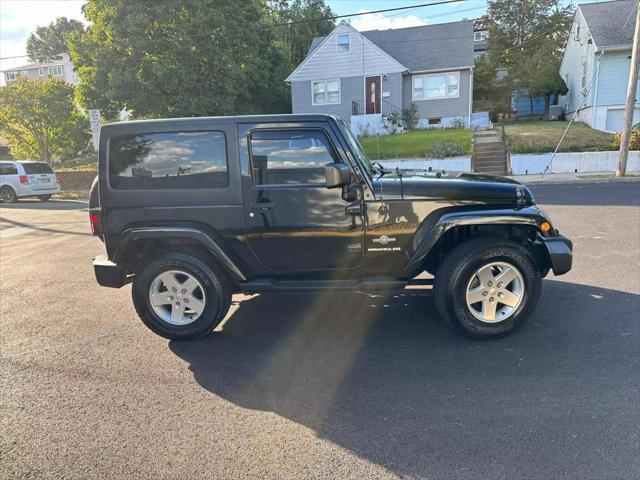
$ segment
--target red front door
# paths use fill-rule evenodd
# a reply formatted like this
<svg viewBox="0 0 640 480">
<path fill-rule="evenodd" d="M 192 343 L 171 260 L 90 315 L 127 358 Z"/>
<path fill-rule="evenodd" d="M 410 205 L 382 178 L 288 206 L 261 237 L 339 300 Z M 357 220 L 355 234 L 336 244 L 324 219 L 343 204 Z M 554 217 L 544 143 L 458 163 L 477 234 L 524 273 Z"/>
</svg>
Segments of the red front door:
<svg viewBox="0 0 640 480">
<path fill-rule="evenodd" d="M 381 81 L 380 76 L 374 76 L 370 77 L 365 77 L 365 95 L 366 113 L 368 114 L 381 113 Z"/>
</svg>

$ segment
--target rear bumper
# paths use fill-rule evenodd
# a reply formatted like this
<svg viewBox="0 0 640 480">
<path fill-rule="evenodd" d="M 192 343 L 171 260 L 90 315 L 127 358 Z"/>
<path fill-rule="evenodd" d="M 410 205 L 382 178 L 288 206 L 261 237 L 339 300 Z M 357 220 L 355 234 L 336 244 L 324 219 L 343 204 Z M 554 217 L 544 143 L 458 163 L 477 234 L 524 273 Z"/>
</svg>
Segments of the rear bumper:
<svg viewBox="0 0 640 480">
<path fill-rule="evenodd" d="M 17 192 L 18 197 L 38 196 L 43 195 L 49 195 L 59 193 L 61 189 L 59 184 L 55 183 L 56 184 L 52 184 L 50 188 L 41 188 L 35 189 L 30 186 L 26 185 L 21 185 L 17 188 Z"/>
<path fill-rule="evenodd" d="M 94 271 L 98 284 L 105 287 L 115 288 L 119 288 L 128 283 L 126 274 L 125 273 L 120 266 L 112 262 L 103 254 L 96 256 L 93 260 Z"/>
<path fill-rule="evenodd" d="M 572 241 L 562 235 L 558 235 L 553 237 L 539 237 L 539 241 L 544 244 L 549 255 L 552 270 L 555 275 L 561 275 L 568 272 L 572 267 L 572 250 L 573 246 Z"/>
</svg>

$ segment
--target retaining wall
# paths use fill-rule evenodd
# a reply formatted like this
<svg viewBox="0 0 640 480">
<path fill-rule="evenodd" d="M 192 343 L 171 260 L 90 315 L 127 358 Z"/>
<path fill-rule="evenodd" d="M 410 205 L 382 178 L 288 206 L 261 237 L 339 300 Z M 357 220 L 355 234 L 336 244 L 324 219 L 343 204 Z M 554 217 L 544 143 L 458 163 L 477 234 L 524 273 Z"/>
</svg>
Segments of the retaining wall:
<svg viewBox="0 0 640 480">
<path fill-rule="evenodd" d="M 604 151 L 600 152 L 567 152 L 557 153 L 553 160 L 547 173 L 574 173 L 597 172 L 615 172 L 619 155 L 619 151 Z M 542 173 L 551 160 L 552 153 L 543 154 L 511 154 L 511 166 L 513 175 L 535 174 Z M 627 172 L 640 172 L 640 151 L 633 151 L 628 153 Z"/>
</svg>

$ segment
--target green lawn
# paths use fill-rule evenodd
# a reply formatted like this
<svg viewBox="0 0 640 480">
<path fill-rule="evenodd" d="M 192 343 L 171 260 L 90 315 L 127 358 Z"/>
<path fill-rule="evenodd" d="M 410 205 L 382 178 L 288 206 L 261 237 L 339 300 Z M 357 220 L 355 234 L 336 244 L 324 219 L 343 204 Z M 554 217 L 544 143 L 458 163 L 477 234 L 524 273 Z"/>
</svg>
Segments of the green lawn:
<svg viewBox="0 0 640 480">
<path fill-rule="evenodd" d="M 522 121 L 513 123 L 505 124 L 505 130 L 508 146 L 511 153 L 542 153 L 554 151 L 567 125 L 567 121 Z M 559 151 L 564 152 L 588 151 L 616 150 L 613 144 L 614 135 L 596 130 L 581 122 L 574 122 L 569 129 L 566 136 L 561 145 Z"/>
<path fill-rule="evenodd" d="M 377 137 L 373 136 L 359 139 L 360 142 L 367 156 L 371 160 L 402 158 L 424 158 L 427 148 L 436 144 L 443 143 L 454 143 L 460 145 L 468 156 L 473 153 L 471 143 L 473 136 L 471 130 L 458 128 L 456 129 L 441 129 L 417 130 L 397 135 L 386 135 Z"/>
</svg>

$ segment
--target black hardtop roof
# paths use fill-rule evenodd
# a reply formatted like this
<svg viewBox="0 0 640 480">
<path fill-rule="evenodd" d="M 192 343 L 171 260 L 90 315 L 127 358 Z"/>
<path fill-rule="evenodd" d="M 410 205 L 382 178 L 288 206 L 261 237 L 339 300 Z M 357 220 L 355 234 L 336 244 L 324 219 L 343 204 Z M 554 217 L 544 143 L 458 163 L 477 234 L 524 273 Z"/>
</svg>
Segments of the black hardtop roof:
<svg viewBox="0 0 640 480">
<path fill-rule="evenodd" d="M 196 126 L 201 123 L 211 124 L 211 122 L 228 123 L 285 123 L 309 121 L 325 121 L 329 120 L 338 121 L 338 117 L 327 114 L 270 114 L 266 115 L 251 115 L 229 116 L 189 117 L 158 119 L 138 120 L 123 122 L 116 122 L 105 124 L 100 128 L 108 130 L 111 129 L 123 130 L 129 125 L 137 130 L 140 126 L 159 127 L 164 125 L 174 127 L 181 124 L 185 125 Z"/>
</svg>

